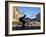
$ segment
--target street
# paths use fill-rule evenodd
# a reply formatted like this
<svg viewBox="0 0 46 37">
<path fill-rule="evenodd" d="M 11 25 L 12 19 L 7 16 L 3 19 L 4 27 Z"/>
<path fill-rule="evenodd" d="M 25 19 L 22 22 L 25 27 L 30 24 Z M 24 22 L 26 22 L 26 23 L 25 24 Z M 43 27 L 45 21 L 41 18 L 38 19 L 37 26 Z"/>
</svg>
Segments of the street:
<svg viewBox="0 0 46 37">
<path fill-rule="evenodd" d="M 22 29 L 22 25 L 21 24 L 19 25 L 15 24 L 12 26 L 12 30 L 26 30 L 36 29 L 40 29 L 40 22 L 35 22 L 37 21 L 33 22 L 25 23 L 25 27 Z"/>
</svg>

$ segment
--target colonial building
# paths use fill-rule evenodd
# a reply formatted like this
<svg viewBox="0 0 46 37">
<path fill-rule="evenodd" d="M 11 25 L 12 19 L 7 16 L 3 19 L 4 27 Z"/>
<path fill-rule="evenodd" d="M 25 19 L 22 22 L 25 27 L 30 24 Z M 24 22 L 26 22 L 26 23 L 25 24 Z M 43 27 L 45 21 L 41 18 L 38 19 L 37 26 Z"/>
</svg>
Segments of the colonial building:
<svg viewBox="0 0 46 37">
<path fill-rule="evenodd" d="M 40 13 L 36 15 L 36 21 L 39 21 L 40 23 Z"/>
<path fill-rule="evenodd" d="M 18 22 L 20 17 L 20 13 L 14 6 L 13 11 L 13 21 Z"/>
</svg>

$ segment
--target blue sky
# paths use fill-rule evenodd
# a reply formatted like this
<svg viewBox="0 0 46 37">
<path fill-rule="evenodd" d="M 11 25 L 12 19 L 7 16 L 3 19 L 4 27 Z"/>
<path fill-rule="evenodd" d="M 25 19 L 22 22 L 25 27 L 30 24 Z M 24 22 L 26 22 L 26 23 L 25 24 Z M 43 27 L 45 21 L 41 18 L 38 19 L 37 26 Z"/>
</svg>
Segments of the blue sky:
<svg viewBox="0 0 46 37">
<path fill-rule="evenodd" d="M 35 18 L 38 13 L 40 13 L 40 7 L 17 7 L 18 11 L 20 12 L 22 16 L 25 15 L 27 16 L 25 17 L 33 18 L 31 19 Z"/>
</svg>

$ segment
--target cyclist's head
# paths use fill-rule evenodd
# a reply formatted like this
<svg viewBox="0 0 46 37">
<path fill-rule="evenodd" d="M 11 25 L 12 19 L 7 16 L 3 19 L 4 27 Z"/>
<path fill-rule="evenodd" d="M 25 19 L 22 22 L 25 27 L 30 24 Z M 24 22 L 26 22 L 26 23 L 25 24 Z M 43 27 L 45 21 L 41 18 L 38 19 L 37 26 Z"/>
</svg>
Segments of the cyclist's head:
<svg viewBox="0 0 46 37">
<path fill-rule="evenodd" d="M 26 15 L 23 16 L 26 17 Z"/>
</svg>

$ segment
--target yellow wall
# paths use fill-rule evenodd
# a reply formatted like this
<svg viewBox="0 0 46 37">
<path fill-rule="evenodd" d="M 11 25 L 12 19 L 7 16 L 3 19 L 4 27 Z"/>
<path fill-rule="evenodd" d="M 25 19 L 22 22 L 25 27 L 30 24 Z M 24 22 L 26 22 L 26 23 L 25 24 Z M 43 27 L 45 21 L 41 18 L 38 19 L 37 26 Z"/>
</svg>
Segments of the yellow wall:
<svg viewBox="0 0 46 37">
<path fill-rule="evenodd" d="M 13 18 L 13 21 L 18 22 L 20 17 L 20 13 L 14 8 L 13 12 L 15 12 L 15 18 Z M 14 15 L 14 14 L 13 13 L 13 15 Z"/>
</svg>

